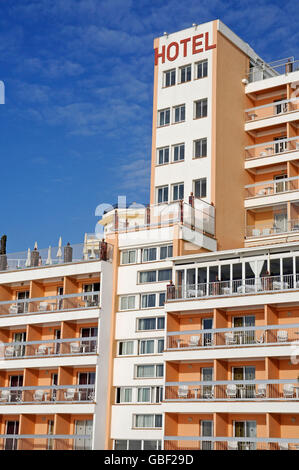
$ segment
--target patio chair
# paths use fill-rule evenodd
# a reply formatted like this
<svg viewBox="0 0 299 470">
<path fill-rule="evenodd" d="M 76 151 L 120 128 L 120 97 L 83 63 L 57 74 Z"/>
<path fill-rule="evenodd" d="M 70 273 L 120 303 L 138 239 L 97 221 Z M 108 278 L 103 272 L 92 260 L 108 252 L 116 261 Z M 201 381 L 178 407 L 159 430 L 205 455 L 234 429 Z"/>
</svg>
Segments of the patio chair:
<svg viewBox="0 0 299 470">
<path fill-rule="evenodd" d="M 287 342 L 288 340 L 288 334 L 287 330 L 279 330 L 277 333 L 277 342 Z"/>
<path fill-rule="evenodd" d="M 79 343 L 77 342 L 73 342 L 71 343 L 70 344 L 70 352 L 73 354 L 79 353 L 81 352 L 81 348 Z"/>
<path fill-rule="evenodd" d="M 232 441 L 227 441 L 227 446 L 228 450 L 238 450 L 238 442 Z"/>
<path fill-rule="evenodd" d="M 15 352 L 15 347 L 13 346 L 7 346 L 5 349 L 5 357 L 13 357 Z"/>
<path fill-rule="evenodd" d="M 35 352 L 36 355 L 45 355 L 47 351 L 47 346 L 43 344 L 39 345 Z"/>
<path fill-rule="evenodd" d="M 198 346 L 199 340 L 199 336 L 191 336 L 189 342 L 189 346 L 194 347 Z"/>
<path fill-rule="evenodd" d="M 42 401 L 44 396 L 44 390 L 36 390 L 33 395 L 34 400 L 37 401 Z"/>
<path fill-rule="evenodd" d="M 76 390 L 75 388 L 68 388 L 65 392 L 64 394 L 65 398 L 65 400 L 70 400 L 70 401 L 74 400 L 75 396 Z"/>
<path fill-rule="evenodd" d="M 41 301 L 39 304 L 39 311 L 47 311 L 48 306 L 48 302 L 44 301 Z"/>
<path fill-rule="evenodd" d="M 189 390 L 189 389 L 187 385 L 182 385 L 178 387 L 178 397 L 181 398 L 187 398 Z"/>
<path fill-rule="evenodd" d="M 265 341 L 265 333 L 266 333 L 264 329 L 261 333 L 260 337 L 255 340 L 255 343 L 259 344 L 263 344 Z"/>
<path fill-rule="evenodd" d="M 17 314 L 18 312 L 18 306 L 17 304 L 13 304 L 11 305 L 10 305 L 9 309 L 9 313 L 13 314 Z"/>
<path fill-rule="evenodd" d="M 289 448 L 288 443 L 286 442 L 280 442 L 279 445 L 279 450 L 288 450 Z"/>
<path fill-rule="evenodd" d="M 283 389 L 284 398 L 293 398 L 294 394 L 294 385 L 292 384 L 284 384 Z"/>
<path fill-rule="evenodd" d="M 235 344 L 237 344 L 237 339 L 234 333 L 232 332 L 228 332 L 224 334 L 225 338 L 226 345 Z"/>
<path fill-rule="evenodd" d="M 267 385 L 265 384 L 258 384 L 257 387 L 255 394 L 256 398 L 265 398 L 266 396 Z"/>
<path fill-rule="evenodd" d="M 0 402 L 8 402 L 10 401 L 10 397 L 11 395 L 9 390 L 2 390 L 0 393 Z"/>
<path fill-rule="evenodd" d="M 236 384 L 228 384 L 226 388 L 226 394 L 228 398 L 236 398 L 237 396 L 237 388 Z"/>
</svg>

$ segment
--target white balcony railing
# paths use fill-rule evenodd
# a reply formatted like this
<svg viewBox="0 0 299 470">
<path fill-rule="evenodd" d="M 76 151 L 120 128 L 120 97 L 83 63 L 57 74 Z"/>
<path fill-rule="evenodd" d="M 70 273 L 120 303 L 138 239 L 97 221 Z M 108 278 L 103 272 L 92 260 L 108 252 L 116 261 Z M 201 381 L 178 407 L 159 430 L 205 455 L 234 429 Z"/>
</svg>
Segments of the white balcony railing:
<svg viewBox="0 0 299 470">
<path fill-rule="evenodd" d="M 167 289 L 167 302 L 182 299 L 182 300 L 191 299 L 198 299 L 210 297 L 244 295 L 260 293 L 288 291 L 299 289 L 299 274 L 289 274 L 291 275 L 274 276 L 270 276 L 259 278 L 254 278 L 224 281 L 218 281 L 205 283 L 184 285 L 172 286 Z"/>
<path fill-rule="evenodd" d="M 245 187 L 245 198 L 261 197 L 265 196 L 278 195 L 286 192 L 295 191 L 299 189 L 299 177 L 297 176 L 295 177 L 278 179 L 274 180 L 265 181 L 253 184 L 247 185 Z"/>
<path fill-rule="evenodd" d="M 248 80 L 251 84 L 251 82 L 259 81 L 265 79 L 282 75 L 287 75 L 291 73 L 299 70 L 299 61 L 292 57 L 288 57 L 268 63 L 261 61 L 257 61 L 254 65 L 253 63 L 248 73 Z"/>
<path fill-rule="evenodd" d="M 246 238 L 256 237 L 273 236 L 282 234 L 286 233 L 299 232 L 299 219 L 290 219 L 284 218 L 286 219 L 281 220 L 279 224 L 275 223 L 275 221 L 267 224 L 262 223 L 258 223 L 255 225 L 250 225 L 246 227 Z"/>
<path fill-rule="evenodd" d="M 295 137 L 276 140 L 254 145 L 249 146 L 245 147 L 245 160 L 249 160 L 257 158 L 269 157 L 284 154 L 288 152 L 299 151 L 299 136 L 295 136 Z"/>
<path fill-rule="evenodd" d="M 299 438 L 269 438 L 245 437 L 234 437 L 228 436 L 224 437 L 194 436 L 164 436 L 164 450 L 299 450 Z"/>
<path fill-rule="evenodd" d="M 251 108 L 245 110 L 245 118 L 246 122 L 250 122 L 262 119 L 279 116 L 293 112 L 298 111 L 299 109 L 299 98 L 295 97 L 296 98 L 292 98 L 284 100 L 272 102 L 268 104 Z"/>
<path fill-rule="evenodd" d="M 33 386 L 11 387 L 0 387 L 0 405 L 19 404 L 41 404 L 70 403 L 95 402 L 95 385 L 72 385 L 56 386 Z"/>
<path fill-rule="evenodd" d="M 68 339 L 32 341 L 2 343 L 0 343 L 0 358 L 11 359 L 31 358 L 33 357 L 38 358 L 55 356 L 78 355 L 97 354 L 97 337 L 82 337 L 78 338 L 68 338 Z"/>
<path fill-rule="evenodd" d="M 214 381 L 171 382 L 165 383 L 165 401 L 187 402 L 190 401 L 272 401 L 299 401 L 299 384 L 296 378 L 287 380 L 270 380 Z"/>
<path fill-rule="evenodd" d="M 298 357 L 299 355 L 299 323 L 294 324 L 274 325 L 269 325 L 234 328 L 220 328 L 199 330 L 168 332 L 166 350 L 189 349 L 220 348 L 239 348 L 245 346 L 254 346 L 272 345 L 270 346 L 293 344 L 296 346 L 298 342 Z"/>
<path fill-rule="evenodd" d="M 52 296 L 36 298 L 8 301 L 0 301 L 0 316 L 9 316 L 23 314 L 54 312 L 65 310 L 83 309 L 90 308 L 99 308 L 100 304 L 100 294 L 99 290 L 94 292 L 87 292 L 71 294 L 56 296 Z"/>
<path fill-rule="evenodd" d="M 85 435 L 75 434 L 70 435 L 66 434 L 0 434 L 0 450 L 84 450 L 91 449 L 91 445 L 92 435 L 84 434 Z"/>
</svg>

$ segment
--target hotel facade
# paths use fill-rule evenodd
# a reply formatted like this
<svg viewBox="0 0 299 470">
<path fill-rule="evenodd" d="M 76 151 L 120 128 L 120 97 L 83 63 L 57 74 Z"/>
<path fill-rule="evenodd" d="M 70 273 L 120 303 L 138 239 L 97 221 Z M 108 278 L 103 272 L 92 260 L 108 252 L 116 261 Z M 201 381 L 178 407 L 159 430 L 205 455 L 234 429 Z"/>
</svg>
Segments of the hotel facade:
<svg viewBox="0 0 299 470">
<path fill-rule="evenodd" d="M 121 204 L 106 210 L 99 223 L 104 235 L 86 235 L 83 246 L 66 246 L 56 253 L 2 254 L 0 277 L 0 447 L 4 449 L 227 450 L 295 450 L 299 448 L 299 137 L 299 63 L 292 58 L 270 64 L 263 61 L 254 51 L 218 19 L 158 38 L 154 42 L 155 53 L 150 204 L 146 207 L 136 204 L 129 207 Z"/>
</svg>

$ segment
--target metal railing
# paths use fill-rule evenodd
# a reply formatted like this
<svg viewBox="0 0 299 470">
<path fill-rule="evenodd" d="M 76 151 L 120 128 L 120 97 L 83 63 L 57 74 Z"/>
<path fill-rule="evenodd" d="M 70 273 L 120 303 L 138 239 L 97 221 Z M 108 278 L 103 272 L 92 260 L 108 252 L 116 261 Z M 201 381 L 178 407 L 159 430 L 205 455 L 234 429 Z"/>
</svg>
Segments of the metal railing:
<svg viewBox="0 0 299 470">
<path fill-rule="evenodd" d="M 295 97 L 296 98 L 292 98 L 284 100 L 272 102 L 268 104 L 251 108 L 245 110 L 245 118 L 246 122 L 250 122 L 270 117 L 280 116 L 284 114 L 290 113 L 299 110 L 299 98 Z"/>
<path fill-rule="evenodd" d="M 91 449 L 91 445 L 92 435 L 83 435 L 75 434 L 77 435 L 57 434 L 2 434 L 0 437 L 0 450 L 84 450 Z"/>
<path fill-rule="evenodd" d="M 259 278 L 254 278 L 224 281 L 218 281 L 205 283 L 174 286 L 168 287 L 166 301 L 168 302 L 180 299 L 195 299 L 219 296 L 248 295 L 246 294 L 266 293 L 276 291 L 286 291 L 294 289 L 299 289 L 299 274 L 290 275 L 274 276 L 270 276 Z"/>
<path fill-rule="evenodd" d="M 288 75 L 288 74 L 299 70 L 299 61 L 292 57 L 285 58 L 275 61 L 268 63 L 260 61 L 250 68 L 247 74 L 249 83 L 281 75 Z"/>
<path fill-rule="evenodd" d="M 0 301 L 0 315 L 7 316 L 22 314 L 54 312 L 65 310 L 93 308 L 100 308 L 100 294 L 99 290 L 94 292 L 86 292 L 56 296 L 51 296 L 45 297 L 24 299 L 20 300 L 4 301 Z"/>
<path fill-rule="evenodd" d="M 72 253 L 67 256 L 64 253 L 64 249 L 69 247 L 52 247 L 30 251 L 2 254 L 0 256 L 0 271 L 24 269 L 35 267 L 46 267 L 64 264 L 84 262 L 88 261 L 101 260 L 100 240 L 98 248 L 86 246 L 88 244 L 75 244 L 71 245 Z M 107 261 L 111 261 L 113 254 L 113 246 L 107 243 Z"/>
<path fill-rule="evenodd" d="M 165 401 L 187 402 L 190 401 L 265 401 L 299 401 L 299 384 L 296 378 L 286 380 L 260 380 L 204 381 L 180 382 L 169 382 L 165 383 Z"/>
<path fill-rule="evenodd" d="M 50 386 L 33 386 L 11 387 L 0 387 L 0 405 L 17 404 L 45 404 L 64 403 L 71 402 L 69 403 L 95 402 L 95 385 L 71 385 Z"/>
<path fill-rule="evenodd" d="M 248 226 L 246 228 L 246 238 L 256 237 L 271 236 L 286 233 L 296 232 L 299 231 L 299 219 L 284 219 L 278 226 L 273 219 L 273 223 L 263 224 L 264 223 Z"/>
<path fill-rule="evenodd" d="M 245 188 L 245 198 L 249 198 L 265 196 L 272 195 L 277 195 L 281 193 L 298 190 L 299 188 L 299 176 L 295 177 L 278 179 L 260 182 L 254 184 L 246 185 Z"/>
<path fill-rule="evenodd" d="M 278 155 L 294 151 L 299 150 L 299 136 L 296 137 L 281 139 L 258 144 L 245 147 L 245 160 L 249 160 L 255 158 L 267 157 L 275 155 Z"/>
<path fill-rule="evenodd" d="M 164 436 L 164 450 L 299 450 L 299 438 L 291 438 L 287 439 L 279 438 L 235 437 L 227 436 L 228 437 L 190 436 Z"/>
<path fill-rule="evenodd" d="M 272 325 L 265 325 L 256 327 L 226 328 L 220 328 L 200 330 L 185 331 L 167 332 L 166 350 L 179 349 L 225 348 L 248 346 L 275 345 L 279 345 L 294 344 L 298 342 L 298 350 L 299 348 L 299 323 L 294 324 Z"/>
<path fill-rule="evenodd" d="M 97 337 L 78 337 L 80 338 L 56 339 L 18 342 L 0 343 L 0 358 L 11 359 L 30 358 L 34 357 L 38 358 L 54 356 L 76 355 L 97 354 Z"/>
</svg>

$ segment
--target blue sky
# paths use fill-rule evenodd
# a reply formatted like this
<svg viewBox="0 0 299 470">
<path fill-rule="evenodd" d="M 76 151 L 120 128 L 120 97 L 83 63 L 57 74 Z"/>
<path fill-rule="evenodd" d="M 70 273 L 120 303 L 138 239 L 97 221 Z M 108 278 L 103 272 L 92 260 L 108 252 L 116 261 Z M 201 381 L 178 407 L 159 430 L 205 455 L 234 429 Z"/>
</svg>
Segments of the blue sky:
<svg viewBox="0 0 299 470">
<path fill-rule="evenodd" d="M 0 0 L 0 80 L 4 81 L 6 89 L 6 104 L 0 106 L 0 150 L 1 154 L 0 187 L 1 207 L 0 234 L 8 234 L 8 252 L 25 250 L 37 241 L 40 248 L 55 245 L 61 235 L 64 242 L 78 243 L 83 240 L 84 232 L 93 232 L 97 220 L 95 209 L 101 203 L 115 203 L 118 195 L 126 195 L 129 202 L 147 203 L 149 198 L 153 73 L 153 39 L 166 31 L 170 33 L 204 22 L 219 18 L 246 42 L 250 44 L 260 56 L 269 61 L 290 56 L 298 57 L 298 24 L 295 17 L 296 1 L 242 1 L 224 0 L 168 0 Z"/>
</svg>

